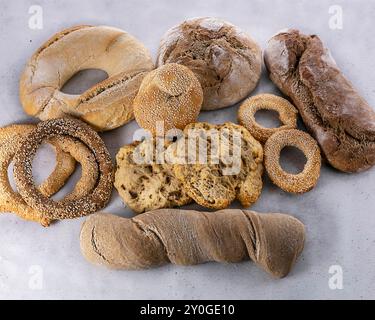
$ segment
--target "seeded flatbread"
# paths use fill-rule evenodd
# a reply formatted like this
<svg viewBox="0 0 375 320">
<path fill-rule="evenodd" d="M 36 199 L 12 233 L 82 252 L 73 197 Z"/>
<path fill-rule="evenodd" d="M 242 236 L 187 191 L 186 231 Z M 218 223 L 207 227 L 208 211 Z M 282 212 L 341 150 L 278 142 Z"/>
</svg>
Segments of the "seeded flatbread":
<svg viewBox="0 0 375 320">
<path fill-rule="evenodd" d="M 168 164 L 161 164 L 155 163 L 154 158 L 152 164 L 144 164 L 138 163 L 133 159 L 134 152 L 139 151 L 142 157 L 146 154 L 146 150 L 153 143 L 148 140 L 141 142 L 135 142 L 120 149 L 116 157 L 117 163 L 117 168 L 115 176 L 115 186 L 125 203 L 136 213 L 141 213 L 156 209 L 180 206 L 190 203 L 191 199 L 183 189 L 182 184 L 174 175 L 172 165 Z"/>
<path fill-rule="evenodd" d="M 237 198 L 243 206 L 247 207 L 256 202 L 262 190 L 263 156 L 263 149 L 260 143 L 252 137 L 250 133 L 243 127 L 232 123 L 226 123 L 222 125 L 214 125 L 207 123 L 194 123 L 186 127 L 184 131 L 184 137 L 178 141 L 174 151 L 175 154 L 184 144 L 189 150 L 194 143 L 196 144 L 196 159 L 202 154 L 202 150 L 198 145 L 196 141 L 188 138 L 188 132 L 192 130 L 200 136 L 207 139 L 207 147 L 205 151 L 207 155 L 207 163 L 199 163 L 185 157 L 185 163 L 174 164 L 174 172 L 177 178 L 183 183 L 183 187 L 191 198 L 204 207 L 215 209 L 222 209 L 228 207 L 230 203 Z M 214 143 L 215 139 L 210 136 L 210 132 L 217 132 L 221 138 L 219 144 Z M 240 134 L 238 139 L 233 139 L 236 133 Z M 190 151 L 189 155 L 190 159 L 192 155 Z M 213 142 L 217 147 L 213 146 Z"/>
</svg>

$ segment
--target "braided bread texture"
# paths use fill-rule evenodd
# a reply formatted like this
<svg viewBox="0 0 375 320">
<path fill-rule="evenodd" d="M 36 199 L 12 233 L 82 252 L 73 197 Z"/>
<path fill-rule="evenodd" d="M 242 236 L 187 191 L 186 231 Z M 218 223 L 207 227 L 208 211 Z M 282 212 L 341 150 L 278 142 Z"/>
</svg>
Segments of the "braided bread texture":
<svg viewBox="0 0 375 320">
<path fill-rule="evenodd" d="M 303 249 L 305 237 L 305 229 L 303 223 L 289 215 L 277 213 L 269 214 L 260 214 L 255 212 L 236 209 L 227 209 L 214 212 L 201 212 L 190 210 L 168 209 L 161 209 L 142 214 L 130 219 L 124 218 L 109 214 L 96 214 L 87 218 L 82 227 L 80 237 L 81 251 L 85 258 L 92 263 L 118 269 L 140 269 L 154 267 L 169 263 L 180 265 L 193 265 L 210 261 L 233 263 L 251 259 L 260 267 L 273 276 L 280 278 L 288 274 Z"/>
</svg>

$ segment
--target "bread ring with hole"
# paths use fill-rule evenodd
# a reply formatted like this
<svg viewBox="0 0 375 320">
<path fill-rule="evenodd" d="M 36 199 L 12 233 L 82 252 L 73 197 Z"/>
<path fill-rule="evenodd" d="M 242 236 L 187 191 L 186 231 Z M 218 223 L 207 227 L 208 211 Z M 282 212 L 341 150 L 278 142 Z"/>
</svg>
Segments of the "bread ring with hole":
<svg viewBox="0 0 375 320">
<path fill-rule="evenodd" d="M 63 117 L 69 115 L 79 118 L 90 124 L 98 131 L 110 130 L 123 125 L 133 119 L 133 100 L 145 75 L 154 67 L 149 51 L 136 38 L 121 30 L 113 27 L 80 25 L 61 31 L 53 36 L 37 50 L 28 62 L 20 80 L 20 99 L 26 113 L 44 120 Z M 87 69 L 102 69 L 109 75 L 107 79 L 90 88 L 80 95 L 72 95 L 61 92 L 61 88 L 75 73 Z"/>
<path fill-rule="evenodd" d="M 320 150 L 316 141 L 306 132 L 294 129 L 289 130 L 276 131 L 267 141 L 264 146 L 265 168 L 272 182 L 285 191 L 293 193 L 303 193 L 312 189 L 316 184 L 320 175 L 321 159 Z M 279 160 L 281 151 L 285 146 L 292 146 L 297 148 L 303 152 L 306 157 L 307 161 L 302 172 L 295 174 L 288 173 L 281 168 Z"/>
<path fill-rule="evenodd" d="M 62 188 L 67 180 L 75 169 L 75 162 L 78 161 L 82 167 L 82 176 L 74 189 L 65 199 L 69 199 L 78 197 L 91 191 L 94 187 L 96 183 L 98 175 L 98 171 L 94 156 L 84 145 L 68 137 L 58 137 L 47 141 L 55 148 L 56 156 L 56 165 L 53 171 L 49 176 L 39 187 L 40 192 L 45 196 L 50 197 Z M 24 137 L 28 135 L 36 126 L 34 125 L 20 124 L 18 125 L 11 125 L 0 129 L 0 212 L 12 212 L 24 219 L 38 222 L 45 226 L 50 225 L 50 219 L 42 217 L 40 213 L 28 206 L 17 192 L 13 191 L 8 178 L 8 168 L 13 159 L 18 148 Z"/>
<path fill-rule="evenodd" d="M 114 177 L 114 170 L 110 155 L 103 141 L 95 131 L 90 126 L 77 119 L 65 118 L 63 119 L 54 119 L 39 123 L 36 128 L 24 140 L 22 144 L 17 151 L 14 160 L 14 179 L 18 190 L 25 202 L 30 206 L 41 213 L 43 217 L 54 219 L 65 219 L 88 215 L 105 207 L 109 200 L 111 195 Z M 94 188 L 91 192 L 81 197 L 58 202 L 51 199 L 45 196 L 38 190 L 33 181 L 32 170 L 32 161 L 39 146 L 45 141 L 56 136 L 69 136 L 78 140 L 86 146 L 94 156 L 99 170 L 99 176 Z"/>
<path fill-rule="evenodd" d="M 260 94 L 249 98 L 242 103 L 238 112 L 238 121 L 243 126 L 260 142 L 265 143 L 270 136 L 277 131 L 297 128 L 297 121 L 298 111 L 289 101 L 281 97 L 271 94 Z M 280 120 L 282 124 L 280 127 L 272 128 L 267 128 L 262 126 L 256 121 L 255 116 L 256 112 L 260 110 L 272 110 L 278 112 Z"/>
</svg>

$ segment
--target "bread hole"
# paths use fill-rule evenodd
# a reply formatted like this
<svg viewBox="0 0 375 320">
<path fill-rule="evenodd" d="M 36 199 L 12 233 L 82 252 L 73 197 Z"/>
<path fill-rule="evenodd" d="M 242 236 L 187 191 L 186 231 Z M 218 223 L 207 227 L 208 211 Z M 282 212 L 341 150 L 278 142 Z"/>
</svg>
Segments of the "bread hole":
<svg viewBox="0 0 375 320">
<path fill-rule="evenodd" d="M 138 193 L 136 192 L 132 192 L 134 191 L 129 190 L 129 194 L 132 199 L 136 199 L 138 197 Z"/>
<path fill-rule="evenodd" d="M 53 147 L 49 143 L 44 143 L 37 151 L 32 163 L 32 172 L 34 180 L 35 185 L 39 186 L 42 183 L 48 178 L 55 168 L 56 164 L 56 154 Z M 75 185 L 81 177 L 81 168 L 78 162 L 76 168 L 74 172 L 69 178 L 66 182 L 64 186 L 54 195 L 50 197 L 56 201 L 62 199 L 72 191 Z M 14 182 L 13 175 L 13 161 L 8 168 L 8 175 L 10 184 L 12 188 L 16 192 L 18 192 Z"/>
<path fill-rule="evenodd" d="M 100 69 L 86 69 L 80 71 L 75 74 L 65 83 L 61 89 L 63 93 L 75 95 L 79 95 L 83 93 L 87 90 L 92 87 L 96 84 L 108 78 L 108 73 Z"/>
<path fill-rule="evenodd" d="M 177 199 L 181 198 L 182 195 L 180 191 L 174 191 L 169 194 L 169 199 L 175 200 L 179 200 Z"/>
<path fill-rule="evenodd" d="M 282 124 L 279 118 L 279 114 L 277 111 L 273 110 L 261 109 L 262 110 L 258 110 L 255 114 L 255 119 L 258 124 L 266 128 L 276 128 L 281 126 Z"/>
<path fill-rule="evenodd" d="M 305 165 L 307 161 L 306 157 L 303 152 L 299 149 L 295 147 L 291 146 L 286 146 L 281 150 L 279 162 L 282 169 L 287 172 L 293 174 L 297 174 L 303 171 Z"/>
</svg>

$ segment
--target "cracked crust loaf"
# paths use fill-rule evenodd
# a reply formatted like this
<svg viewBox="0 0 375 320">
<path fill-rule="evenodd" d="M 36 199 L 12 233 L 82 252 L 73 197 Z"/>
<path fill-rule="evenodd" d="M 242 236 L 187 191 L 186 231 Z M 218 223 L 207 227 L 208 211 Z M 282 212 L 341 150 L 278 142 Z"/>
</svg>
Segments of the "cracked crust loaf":
<svg viewBox="0 0 375 320">
<path fill-rule="evenodd" d="M 150 72 L 143 80 L 138 93 L 134 101 L 134 113 L 137 123 L 143 128 L 148 130 L 155 135 L 157 130 L 157 122 L 163 124 L 165 132 L 175 128 L 182 129 L 188 124 L 196 121 L 202 106 L 203 94 L 200 84 L 194 73 L 185 66 L 173 63 L 170 63 Z"/>
<path fill-rule="evenodd" d="M 301 34 L 298 30 L 291 29 L 279 33 L 269 40 L 265 55 L 265 63 L 270 74 L 271 79 L 285 95 L 290 97 L 299 111 L 306 127 L 318 142 L 324 155 L 330 164 L 337 169 L 346 172 L 355 172 L 367 169 L 375 164 L 375 112 L 353 87 L 340 71 L 332 57 L 318 36 Z"/>
<path fill-rule="evenodd" d="M 119 29 L 105 26 L 97 26 L 81 25 L 64 30 L 54 35 L 36 51 L 27 64 L 20 79 L 20 99 L 26 113 L 42 120 L 63 117 L 68 115 L 76 117 L 88 123 L 98 131 L 110 130 L 118 127 L 133 119 L 133 100 L 145 75 L 154 68 L 151 56 L 147 49 L 139 41 L 129 34 Z M 75 74 L 79 71 L 92 68 L 104 70 L 109 77 L 90 88 L 80 95 L 74 95 L 66 94 L 60 91 L 64 84 Z"/>
<path fill-rule="evenodd" d="M 172 165 L 166 163 L 162 164 L 155 163 L 155 158 L 152 159 L 154 163 L 146 164 L 140 164 L 135 161 L 134 152 L 138 152 L 143 158 L 147 152 L 151 152 L 146 148 L 149 148 L 152 142 L 146 140 L 142 142 L 135 142 L 120 149 L 116 157 L 117 165 L 114 184 L 124 202 L 136 213 L 141 213 L 155 209 L 172 207 L 185 205 L 192 201 L 185 191 L 182 187 L 182 183 L 174 176 Z"/>
<path fill-rule="evenodd" d="M 159 67 L 167 63 L 178 63 L 184 65 L 193 71 L 199 80 L 203 89 L 204 97 L 202 109 L 207 110 L 217 109 L 233 105 L 247 96 L 257 85 L 261 72 L 261 50 L 257 43 L 248 35 L 234 25 L 219 19 L 206 17 L 188 20 L 170 29 L 163 37 L 160 44 L 157 63 Z"/>
<path fill-rule="evenodd" d="M 220 125 L 215 125 L 207 123 L 196 123 L 187 126 L 184 131 L 184 137 L 171 146 L 170 152 L 176 157 L 174 167 L 175 176 L 183 183 L 184 188 L 192 199 L 202 206 L 214 209 L 222 209 L 228 207 L 230 203 L 237 198 L 243 206 L 247 207 L 256 202 L 262 190 L 263 156 L 263 149 L 260 143 L 252 137 L 250 133 L 243 127 L 232 123 L 227 123 Z M 199 139 L 188 139 L 195 135 L 207 142 L 207 148 L 199 147 Z M 211 133 L 218 133 L 220 140 L 214 137 Z M 180 155 L 184 156 L 182 160 Z"/>
<path fill-rule="evenodd" d="M 260 214 L 253 211 L 234 209 L 228 209 L 215 212 L 203 212 L 191 210 L 161 209 L 139 215 L 131 219 L 124 218 L 109 214 L 96 214 L 86 219 L 82 226 L 80 236 L 80 245 L 83 256 L 92 263 L 118 269 L 138 269 L 155 267 L 169 263 L 180 265 L 193 265 L 210 261 L 225 263 L 234 263 L 251 259 L 261 268 L 274 277 L 284 277 L 289 273 L 303 249 L 305 240 L 305 227 L 299 220 L 289 215 L 278 213 Z"/>
</svg>

